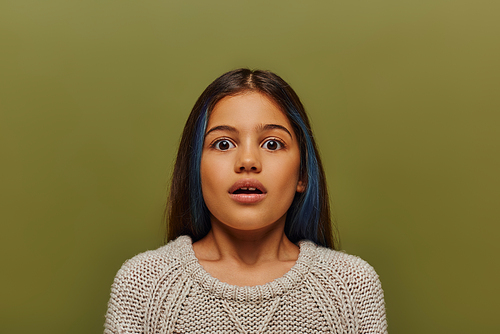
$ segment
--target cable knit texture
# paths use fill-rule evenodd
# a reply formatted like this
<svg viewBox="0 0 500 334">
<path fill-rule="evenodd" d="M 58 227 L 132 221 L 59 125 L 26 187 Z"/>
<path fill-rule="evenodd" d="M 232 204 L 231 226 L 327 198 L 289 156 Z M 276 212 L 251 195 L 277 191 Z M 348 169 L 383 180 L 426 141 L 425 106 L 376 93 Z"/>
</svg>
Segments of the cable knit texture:
<svg viewBox="0 0 500 334">
<path fill-rule="evenodd" d="M 300 252 L 295 265 L 282 277 L 263 285 L 248 287 L 233 286 L 218 280 L 206 272 L 195 257 L 190 237 L 182 236 L 159 249 L 140 254 L 127 261 L 118 272 L 112 286 L 105 325 L 105 334 L 152 333 L 327 333 L 387 333 L 383 291 L 376 272 L 369 264 L 357 257 L 318 246 L 309 241 L 299 242 Z"/>
</svg>

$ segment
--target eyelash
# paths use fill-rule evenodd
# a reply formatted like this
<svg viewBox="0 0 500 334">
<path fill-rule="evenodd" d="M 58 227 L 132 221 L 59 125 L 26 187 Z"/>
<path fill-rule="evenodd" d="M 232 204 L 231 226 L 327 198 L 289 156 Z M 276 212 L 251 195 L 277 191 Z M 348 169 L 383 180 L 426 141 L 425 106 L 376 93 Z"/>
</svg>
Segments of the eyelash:
<svg viewBox="0 0 500 334">
<path fill-rule="evenodd" d="M 275 150 L 269 150 L 272 151 L 277 151 L 285 148 L 286 146 L 284 142 L 276 138 L 269 138 L 268 140 L 267 138 L 261 146 L 262 148 L 267 143 L 271 141 L 273 141 L 277 143 L 279 147 Z"/>
<path fill-rule="evenodd" d="M 217 140 L 210 144 L 210 148 L 213 148 L 220 151 L 225 151 L 227 150 L 222 150 L 219 148 L 217 148 L 217 145 L 225 141 L 226 142 L 227 142 L 234 147 L 236 146 L 232 141 L 226 138 L 222 138 Z M 227 149 L 230 150 L 228 149 L 233 148 L 231 147 Z"/>
<path fill-rule="evenodd" d="M 226 138 L 216 139 L 213 143 L 210 144 L 210 148 L 212 148 L 221 151 L 225 151 L 235 147 L 236 145 L 230 140 Z M 267 143 L 273 141 L 278 144 L 278 148 L 274 150 L 272 150 L 266 149 L 272 152 L 280 150 L 286 148 L 286 147 L 285 143 L 281 140 L 276 138 L 269 138 L 264 141 L 264 142 L 260 147 L 266 148 L 264 147 Z M 224 150 L 217 148 L 218 143 L 219 144 L 223 142 L 227 142 L 231 145 L 234 146 Z"/>
</svg>

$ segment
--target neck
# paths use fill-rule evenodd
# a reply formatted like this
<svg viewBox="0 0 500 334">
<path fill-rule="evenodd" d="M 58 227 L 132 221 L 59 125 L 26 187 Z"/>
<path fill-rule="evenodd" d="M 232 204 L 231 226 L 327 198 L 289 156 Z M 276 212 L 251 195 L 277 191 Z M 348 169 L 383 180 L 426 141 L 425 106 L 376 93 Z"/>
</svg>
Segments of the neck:
<svg viewBox="0 0 500 334">
<path fill-rule="evenodd" d="M 238 230 L 227 226 L 215 220 L 212 221 L 212 228 L 208 234 L 202 239 L 193 245 L 196 255 L 200 260 L 215 261 L 226 261 L 236 263 L 242 266 L 256 266 L 263 263 L 277 261 L 294 261 L 298 258 L 299 248 L 287 238 L 284 232 L 284 218 L 267 227 L 256 230 Z"/>
</svg>

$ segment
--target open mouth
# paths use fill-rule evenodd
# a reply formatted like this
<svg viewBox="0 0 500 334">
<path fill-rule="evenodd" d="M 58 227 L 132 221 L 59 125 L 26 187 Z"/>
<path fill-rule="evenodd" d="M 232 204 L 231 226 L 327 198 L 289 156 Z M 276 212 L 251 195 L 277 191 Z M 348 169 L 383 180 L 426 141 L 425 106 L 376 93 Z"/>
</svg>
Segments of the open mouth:
<svg viewBox="0 0 500 334">
<path fill-rule="evenodd" d="M 233 200 L 242 204 L 255 204 L 263 200 L 267 195 L 267 190 L 261 182 L 256 179 L 250 178 L 245 179 L 241 179 L 235 182 L 229 190 L 229 194 Z"/>
<path fill-rule="evenodd" d="M 253 187 L 241 187 L 234 191 L 233 194 L 261 194 L 263 193 L 260 189 Z"/>
</svg>

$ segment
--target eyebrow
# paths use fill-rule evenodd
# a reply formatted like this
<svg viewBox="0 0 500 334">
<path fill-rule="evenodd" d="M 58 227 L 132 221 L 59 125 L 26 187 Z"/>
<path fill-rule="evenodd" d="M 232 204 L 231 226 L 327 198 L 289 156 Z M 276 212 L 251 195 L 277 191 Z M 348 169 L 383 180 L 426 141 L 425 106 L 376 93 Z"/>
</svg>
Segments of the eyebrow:
<svg viewBox="0 0 500 334">
<path fill-rule="evenodd" d="M 266 124 L 258 127 L 259 130 L 272 130 L 276 129 L 284 131 L 289 134 L 290 138 L 293 139 L 293 137 L 290 131 L 285 127 L 281 125 L 275 124 Z"/>
<path fill-rule="evenodd" d="M 290 131 L 285 127 L 281 125 L 277 124 L 268 124 L 262 125 L 257 126 L 257 130 L 261 131 L 272 130 L 276 129 L 281 130 L 285 132 L 289 135 L 292 140 L 294 138 L 293 137 Z M 216 126 L 212 128 L 205 133 L 205 137 L 210 133 L 214 131 L 226 131 L 235 133 L 239 133 L 239 131 L 235 128 L 231 126 L 225 125 L 219 125 L 221 126 Z"/>
<path fill-rule="evenodd" d="M 219 125 L 221 126 L 216 126 L 212 128 L 205 133 L 205 137 L 210 133 L 214 131 L 226 131 L 230 132 L 239 133 L 239 132 L 236 128 L 226 125 Z"/>
</svg>

